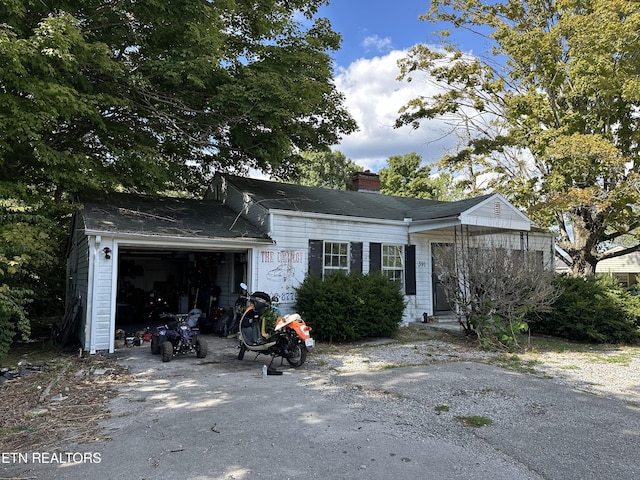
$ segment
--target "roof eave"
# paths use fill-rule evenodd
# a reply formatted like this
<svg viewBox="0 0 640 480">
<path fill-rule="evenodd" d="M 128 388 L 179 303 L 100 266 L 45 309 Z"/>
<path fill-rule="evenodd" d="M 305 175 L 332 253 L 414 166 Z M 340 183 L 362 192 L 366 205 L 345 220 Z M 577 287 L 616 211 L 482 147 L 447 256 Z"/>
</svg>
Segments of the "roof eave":
<svg viewBox="0 0 640 480">
<path fill-rule="evenodd" d="M 275 243 L 271 238 L 241 237 L 189 237 L 165 235 L 135 233 L 85 229 L 84 232 L 86 236 L 97 236 L 112 237 L 117 239 L 118 243 L 135 245 L 148 244 L 161 244 L 165 246 L 181 246 L 196 245 L 205 246 L 215 244 L 222 244 L 226 246 L 248 247 L 252 244 L 271 245 Z"/>
</svg>

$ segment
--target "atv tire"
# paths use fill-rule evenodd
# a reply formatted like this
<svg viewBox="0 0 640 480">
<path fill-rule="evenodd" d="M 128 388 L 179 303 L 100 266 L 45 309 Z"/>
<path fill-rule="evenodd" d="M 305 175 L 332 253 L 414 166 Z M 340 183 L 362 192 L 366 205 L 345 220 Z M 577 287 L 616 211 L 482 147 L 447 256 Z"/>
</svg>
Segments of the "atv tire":
<svg viewBox="0 0 640 480">
<path fill-rule="evenodd" d="M 151 340 L 150 347 L 151 353 L 155 355 L 161 353 L 161 346 L 164 341 L 164 337 L 165 336 L 161 337 L 158 335 L 152 335 Z"/>
<path fill-rule="evenodd" d="M 162 343 L 161 348 L 161 354 L 162 362 L 170 362 L 173 356 L 173 345 L 170 341 L 166 341 Z"/>
<path fill-rule="evenodd" d="M 207 340 L 202 340 L 201 338 L 197 337 L 195 340 L 195 347 L 197 358 L 205 358 L 207 354 L 208 349 L 208 345 L 206 341 Z"/>
</svg>

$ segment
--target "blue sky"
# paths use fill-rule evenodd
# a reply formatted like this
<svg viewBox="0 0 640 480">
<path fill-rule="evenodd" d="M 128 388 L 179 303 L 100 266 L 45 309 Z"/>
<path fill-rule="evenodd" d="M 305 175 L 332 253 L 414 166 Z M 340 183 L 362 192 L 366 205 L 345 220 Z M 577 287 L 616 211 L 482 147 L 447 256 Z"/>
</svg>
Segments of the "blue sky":
<svg viewBox="0 0 640 480">
<path fill-rule="evenodd" d="M 345 105 L 358 123 L 360 130 L 344 139 L 339 145 L 333 146 L 362 167 L 375 172 L 387 165 L 387 157 L 415 152 L 422 156 L 424 164 L 435 162 L 455 145 L 455 137 L 447 135 L 448 127 L 441 121 L 432 121 L 417 130 L 406 127 L 394 130 L 393 124 L 398 115 L 398 110 L 410 100 L 418 96 L 436 93 L 434 86 L 417 78 L 411 83 L 396 80 L 399 73 L 398 60 L 405 57 L 412 46 L 419 43 L 430 43 L 435 41 L 431 33 L 439 27 L 418 19 L 419 15 L 426 12 L 430 2 L 426 0 L 330 0 L 330 4 L 322 8 L 319 15 L 329 18 L 334 30 L 342 35 L 343 41 L 341 50 L 333 55 L 335 62 L 335 83 L 346 99 Z M 454 37 L 464 45 L 466 38 L 454 33 Z"/>
<path fill-rule="evenodd" d="M 330 19 L 334 30 L 342 34 L 343 40 L 343 48 L 333 56 L 338 67 L 346 68 L 353 61 L 359 58 L 369 58 L 388 53 L 394 49 L 406 49 L 417 43 L 427 41 L 433 26 L 427 22 L 418 20 L 418 16 L 426 12 L 429 6 L 429 2 L 425 0 L 330 0 L 330 4 L 322 8 L 319 14 Z"/>
</svg>

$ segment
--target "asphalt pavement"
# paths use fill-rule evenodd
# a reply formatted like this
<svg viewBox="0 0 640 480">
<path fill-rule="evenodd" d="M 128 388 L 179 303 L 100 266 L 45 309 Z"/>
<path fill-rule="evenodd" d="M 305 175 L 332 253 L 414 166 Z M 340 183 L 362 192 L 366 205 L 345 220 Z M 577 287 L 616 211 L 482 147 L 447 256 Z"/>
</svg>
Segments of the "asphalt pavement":
<svg viewBox="0 0 640 480">
<path fill-rule="evenodd" d="M 299 370 L 277 365 L 283 375 L 262 377 L 261 369 L 266 357 L 238 359 L 234 341 L 208 336 L 209 354 L 204 360 L 188 355 L 164 364 L 146 345 L 118 350 L 119 362 L 130 366 L 136 381 L 121 387 L 118 396 L 109 402 L 110 418 L 101 425 L 110 441 L 56 446 L 51 452 L 31 452 L 29 457 L 1 463 L 4 478 L 84 480 L 88 478 L 115 479 L 185 479 L 200 480 L 305 479 L 309 478 L 387 480 L 414 479 L 568 480 L 607 479 L 628 480 L 640 478 L 640 403 L 582 393 L 548 380 L 479 363 L 455 362 L 338 375 L 313 359 Z M 494 419 L 492 425 L 476 428 L 463 425 L 452 413 L 435 407 L 446 403 L 458 398 L 470 413 Z"/>
</svg>

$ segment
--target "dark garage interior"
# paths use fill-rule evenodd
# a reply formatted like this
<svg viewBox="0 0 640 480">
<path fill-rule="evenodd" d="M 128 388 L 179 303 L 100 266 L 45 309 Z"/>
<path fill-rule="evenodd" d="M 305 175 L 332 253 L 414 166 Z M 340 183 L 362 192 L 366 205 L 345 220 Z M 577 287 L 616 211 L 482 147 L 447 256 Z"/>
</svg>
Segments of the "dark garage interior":
<svg viewBox="0 0 640 480">
<path fill-rule="evenodd" d="M 118 265 L 116 323 L 116 330 L 123 330 L 127 332 L 139 331 L 149 327 L 153 329 L 162 322 L 165 314 L 185 314 L 195 308 L 202 310 L 201 318 L 203 324 L 209 324 L 225 310 L 232 309 L 238 296 L 240 283 L 246 281 L 247 267 L 247 252 L 166 250 L 121 247 L 118 256 Z"/>
</svg>

